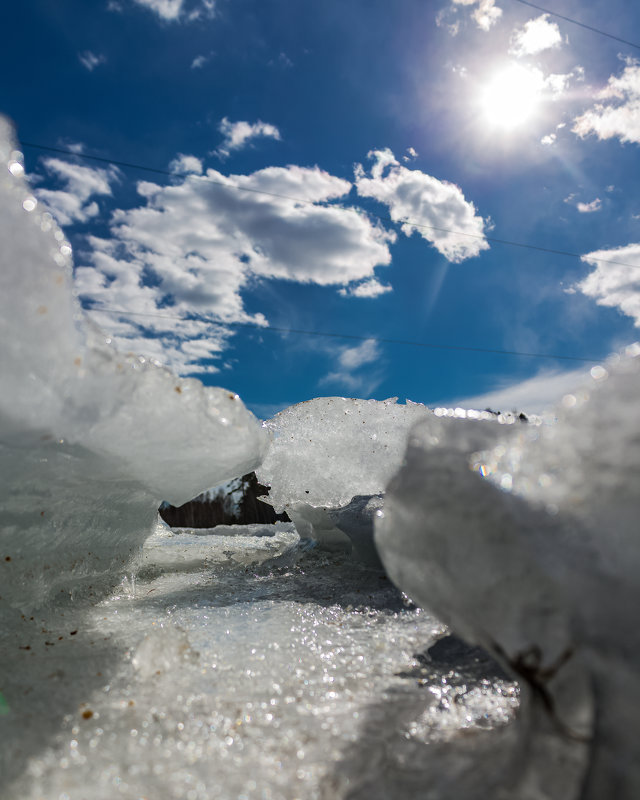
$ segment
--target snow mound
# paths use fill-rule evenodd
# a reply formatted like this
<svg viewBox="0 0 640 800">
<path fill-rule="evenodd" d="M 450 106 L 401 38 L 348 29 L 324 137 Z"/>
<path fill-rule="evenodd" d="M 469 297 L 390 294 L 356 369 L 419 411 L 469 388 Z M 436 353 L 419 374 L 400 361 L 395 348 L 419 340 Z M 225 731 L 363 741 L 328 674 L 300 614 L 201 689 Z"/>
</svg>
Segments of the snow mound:
<svg viewBox="0 0 640 800">
<path fill-rule="evenodd" d="M 0 260 L 0 371 L 4 379 L 0 400 L 0 467 L 5 478 L 0 489 L 1 530 L 0 535 L 0 601 L 26 608 L 43 602 L 53 594 L 73 595 L 82 583 L 90 594 L 119 572 L 149 533 L 160 499 L 180 504 L 206 488 L 256 468 L 269 442 L 257 421 L 235 394 L 220 388 L 206 388 L 194 379 L 181 379 L 142 358 L 117 353 L 103 335 L 86 321 L 72 291 L 71 247 L 49 214 L 40 209 L 24 178 L 21 153 L 16 149 L 8 122 L 0 118 L 0 233 L 3 243 Z"/>
</svg>

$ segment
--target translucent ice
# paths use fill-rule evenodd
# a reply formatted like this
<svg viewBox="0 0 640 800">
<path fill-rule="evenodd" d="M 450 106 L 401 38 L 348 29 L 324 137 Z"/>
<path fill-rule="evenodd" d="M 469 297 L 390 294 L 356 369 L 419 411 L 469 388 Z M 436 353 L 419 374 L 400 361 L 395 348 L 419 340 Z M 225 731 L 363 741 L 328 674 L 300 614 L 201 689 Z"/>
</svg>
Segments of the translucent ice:
<svg viewBox="0 0 640 800">
<path fill-rule="evenodd" d="M 592 372 L 594 380 L 564 398 L 548 424 L 507 429 L 501 440 L 483 446 L 470 431 L 451 430 L 449 436 L 435 437 L 428 419 L 417 425 L 410 436 L 404 465 L 389 485 L 383 516 L 376 519 L 376 541 L 390 577 L 418 602 L 433 610 L 469 641 L 481 644 L 498 657 L 531 689 L 528 722 L 532 739 L 512 790 L 518 799 L 543 796 L 578 797 L 578 781 L 558 795 L 561 775 L 566 776 L 566 761 L 553 758 L 564 746 L 568 759 L 588 765 L 582 798 L 613 796 L 627 800 L 640 796 L 637 708 L 640 702 L 637 674 L 640 645 L 635 613 L 640 604 L 640 546 L 638 536 L 640 453 L 637 399 L 640 394 L 640 348 L 632 346 L 624 357 Z"/>
<path fill-rule="evenodd" d="M 387 482 L 401 463 L 409 429 L 415 421 L 433 414 L 424 406 L 416 403 L 398 404 L 397 398 L 381 401 L 331 397 L 318 398 L 287 408 L 266 423 L 272 438 L 270 449 L 257 474 L 260 482 L 271 487 L 268 500 L 278 511 L 285 510 L 294 522 L 301 535 L 319 540 L 324 546 L 355 551 L 356 556 L 374 565 L 380 565 L 373 543 L 373 514 L 381 506 L 381 495 Z"/>
<path fill-rule="evenodd" d="M 24 179 L 21 155 L 14 144 L 8 122 L 0 119 L 0 325 L 2 390 L 0 394 L 0 467 L 4 478 L 0 490 L 0 601 L 27 608 L 55 595 L 75 594 L 80 588 L 94 594 L 100 583 L 110 583 L 149 533 L 160 499 L 181 503 L 210 486 L 253 469 L 262 458 L 268 438 L 235 394 L 216 388 L 204 388 L 198 381 L 181 379 L 141 358 L 116 352 L 99 332 L 87 324 L 71 289 L 71 247 L 48 213 L 41 211 Z"/>
<path fill-rule="evenodd" d="M 268 453 L 257 473 L 260 482 L 271 487 L 269 501 L 280 511 L 292 503 L 303 502 L 315 507 L 342 507 L 356 495 L 374 495 L 383 492 L 387 482 L 402 463 L 408 431 L 414 422 L 432 413 L 425 406 L 413 403 L 402 405 L 397 403 L 397 398 L 381 401 L 329 397 L 313 399 L 287 408 L 265 423 L 272 436 L 272 443 Z"/>
</svg>

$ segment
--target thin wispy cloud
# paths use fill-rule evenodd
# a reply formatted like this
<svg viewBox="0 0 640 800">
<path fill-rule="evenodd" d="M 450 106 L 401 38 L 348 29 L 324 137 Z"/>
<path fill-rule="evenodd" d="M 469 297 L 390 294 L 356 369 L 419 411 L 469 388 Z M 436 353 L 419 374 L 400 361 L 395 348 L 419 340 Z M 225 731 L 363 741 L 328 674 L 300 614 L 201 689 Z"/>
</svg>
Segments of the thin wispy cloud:
<svg viewBox="0 0 640 800">
<path fill-rule="evenodd" d="M 335 354 L 335 368 L 320 380 L 321 385 L 334 384 L 346 389 L 351 392 L 359 392 L 365 395 L 371 394 L 380 383 L 382 379 L 380 370 L 376 368 L 381 358 L 381 352 L 378 344 L 375 340 L 369 339 L 354 347 L 341 347 Z"/>
<path fill-rule="evenodd" d="M 192 21 L 204 18 L 212 18 L 215 14 L 215 0 L 197 0 L 191 4 L 183 0 L 132 0 L 132 2 L 147 9 L 152 12 L 165 22 Z M 121 3 L 110 4 L 111 10 L 122 11 Z"/>
<path fill-rule="evenodd" d="M 210 60 L 211 56 L 201 54 L 201 55 L 196 56 L 193 60 L 191 64 L 191 69 L 200 69 Z"/>
<path fill-rule="evenodd" d="M 387 284 L 383 284 L 376 278 L 371 278 L 356 285 L 348 287 L 344 287 L 338 291 L 340 295 L 345 296 L 363 298 L 374 298 L 392 291 L 392 287 Z"/>
<path fill-rule="evenodd" d="M 520 382 L 514 382 L 504 379 L 498 383 L 497 387 L 488 392 L 474 396 L 443 401 L 442 405 L 449 407 L 457 407 L 482 410 L 487 409 L 500 412 L 522 412 L 530 414 L 540 414 L 559 404 L 564 396 L 589 380 L 589 368 L 585 366 L 578 369 L 564 372 L 556 370 L 543 370 L 534 377 Z"/>
<path fill-rule="evenodd" d="M 502 9 L 495 5 L 495 0 L 452 0 L 453 3 L 452 8 L 457 6 L 472 7 L 472 11 L 471 15 L 478 28 L 484 31 L 489 31 L 496 23 L 502 15 Z"/>
<path fill-rule="evenodd" d="M 106 63 L 106 57 L 102 54 L 96 54 L 88 50 L 78 54 L 79 61 L 87 70 L 91 72 L 100 65 Z"/>
</svg>

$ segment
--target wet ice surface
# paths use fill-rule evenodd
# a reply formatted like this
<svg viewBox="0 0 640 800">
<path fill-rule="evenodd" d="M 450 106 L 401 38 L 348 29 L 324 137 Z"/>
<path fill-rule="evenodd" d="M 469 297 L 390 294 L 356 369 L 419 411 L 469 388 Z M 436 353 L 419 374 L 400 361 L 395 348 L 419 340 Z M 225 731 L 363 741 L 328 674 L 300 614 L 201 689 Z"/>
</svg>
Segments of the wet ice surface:
<svg viewBox="0 0 640 800">
<path fill-rule="evenodd" d="M 399 786 L 403 797 L 425 797 L 425 782 L 442 783 L 442 752 L 476 758 L 499 741 L 504 755 L 517 745 L 509 724 L 518 704 L 518 687 L 490 662 L 477 664 L 466 654 L 461 658 L 431 657 L 427 651 L 446 631 L 438 620 L 407 602 L 381 573 L 300 542 L 292 525 L 248 526 L 235 537 L 229 529 L 202 535 L 187 531 L 172 534 L 161 524 L 145 549 L 137 577 L 127 577 L 118 591 L 95 606 L 68 605 L 43 615 L 17 620 L 14 632 L 3 632 L 0 686 L 10 709 L 0 720 L 2 798 L 106 799 L 111 798 L 280 798 L 387 797 Z M 501 757 L 493 758 L 493 769 L 500 769 Z M 471 671 L 459 671 L 463 660 Z"/>
</svg>

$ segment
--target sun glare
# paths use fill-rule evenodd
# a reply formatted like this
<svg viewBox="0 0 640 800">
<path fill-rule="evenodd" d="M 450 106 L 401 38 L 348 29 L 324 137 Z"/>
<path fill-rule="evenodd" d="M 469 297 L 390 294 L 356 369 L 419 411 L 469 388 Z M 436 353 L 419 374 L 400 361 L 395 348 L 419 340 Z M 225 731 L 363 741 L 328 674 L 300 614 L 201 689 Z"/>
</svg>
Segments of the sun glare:
<svg viewBox="0 0 640 800">
<path fill-rule="evenodd" d="M 481 93 L 480 98 L 480 104 L 485 121 L 495 127 L 506 129 L 512 129 L 520 126 L 535 115 L 541 99 L 544 80 L 541 73 L 534 69 L 528 69 L 519 65 L 512 65 L 502 70 L 494 75 Z"/>
</svg>

